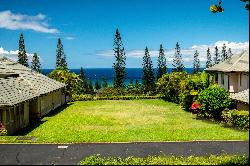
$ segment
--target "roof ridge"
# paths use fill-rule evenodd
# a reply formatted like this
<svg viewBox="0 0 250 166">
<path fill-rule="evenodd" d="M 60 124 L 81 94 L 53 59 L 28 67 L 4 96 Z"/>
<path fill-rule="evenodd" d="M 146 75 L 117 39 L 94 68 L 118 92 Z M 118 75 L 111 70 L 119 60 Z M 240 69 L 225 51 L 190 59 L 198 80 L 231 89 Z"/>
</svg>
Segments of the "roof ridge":
<svg viewBox="0 0 250 166">
<path fill-rule="evenodd" d="M 246 51 L 242 51 L 239 55 L 238 53 L 239 58 L 230 66 L 226 69 L 224 70 L 229 70 L 231 68 L 241 60 L 243 56 L 242 56 L 245 52 Z"/>
</svg>

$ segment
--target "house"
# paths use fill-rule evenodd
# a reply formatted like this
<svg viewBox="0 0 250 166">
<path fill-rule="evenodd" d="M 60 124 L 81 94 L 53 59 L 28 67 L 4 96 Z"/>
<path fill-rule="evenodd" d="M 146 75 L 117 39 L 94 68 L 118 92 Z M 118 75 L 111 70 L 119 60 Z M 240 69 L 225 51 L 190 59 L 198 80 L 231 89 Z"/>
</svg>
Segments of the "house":
<svg viewBox="0 0 250 166">
<path fill-rule="evenodd" d="M 66 85 L 55 80 L 51 79 L 44 75 L 34 71 L 18 63 L 4 57 L 5 58 L 0 58 L 0 121 L 6 128 L 9 134 L 16 132 L 16 131 L 29 125 L 30 120 L 36 118 L 40 118 L 48 113 L 53 110 L 57 108 L 65 103 L 65 95 L 63 90 Z"/>
<path fill-rule="evenodd" d="M 214 82 L 218 83 L 218 84 L 229 92 L 232 99 L 236 101 L 237 101 L 237 109 L 242 110 L 242 109 L 247 110 L 249 110 L 249 51 L 247 50 L 239 54 L 235 55 L 234 54 L 231 58 L 217 64 L 209 68 L 208 68 L 204 70 L 214 75 Z"/>
</svg>

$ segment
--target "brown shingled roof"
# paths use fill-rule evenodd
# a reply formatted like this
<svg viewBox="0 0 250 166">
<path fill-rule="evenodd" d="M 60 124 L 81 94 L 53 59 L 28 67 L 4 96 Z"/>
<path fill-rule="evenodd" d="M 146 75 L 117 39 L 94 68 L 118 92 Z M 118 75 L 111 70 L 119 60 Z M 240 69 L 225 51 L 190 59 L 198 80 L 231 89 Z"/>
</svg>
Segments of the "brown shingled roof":
<svg viewBox="0 0 250 166">
<path fill-rule="evenodd" d="M 66 85 L 57 81 L 37 72 L 31 70 L 31 69 L 11 60 L 6 58 L 0 58 L 0 106 L 13 105 L 39 96 L 61 88 L 66 86 Z"/>
</svg>

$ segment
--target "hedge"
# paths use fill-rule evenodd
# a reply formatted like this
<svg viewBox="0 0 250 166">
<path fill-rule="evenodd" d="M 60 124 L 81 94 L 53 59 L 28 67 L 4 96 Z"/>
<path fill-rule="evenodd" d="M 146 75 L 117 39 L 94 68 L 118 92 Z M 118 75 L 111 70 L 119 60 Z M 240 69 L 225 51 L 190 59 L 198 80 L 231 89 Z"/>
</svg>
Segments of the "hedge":
<svg viewBox="0 0 250 166">
<path fill-rule="evenodd" d="M 249 111 L 242 110 L 238 110 L 234 109 L 233 110 L 225 109 L 222 113 L 222 122 L 228 125 L 229 125 L 239 128 L 249 130 Z"/>
<path fill-rule="evenodd" d="M 84 101 L 99 100 L 132 100 L 147 99 L 159 99 L 162 97 L 160 96 L 110 96 L 100 97 L 96 97 L 89 95 L 73 95 L 72 98 L 73 101 Z"/>
</svg>

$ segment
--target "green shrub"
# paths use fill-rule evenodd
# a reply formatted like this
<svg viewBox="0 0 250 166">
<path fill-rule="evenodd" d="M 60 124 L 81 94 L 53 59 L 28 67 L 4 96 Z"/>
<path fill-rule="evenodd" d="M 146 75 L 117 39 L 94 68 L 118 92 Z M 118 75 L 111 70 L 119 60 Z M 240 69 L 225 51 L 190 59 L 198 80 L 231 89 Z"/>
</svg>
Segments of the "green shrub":
<svg viewBox="0 0 250 166">
<path fill-rule="evenodd" d="M 81 94 L 82 92 L 81 86 L 82 82 L 82 81 L 77 74 L 73 73 L 71 73 L 68 69 L 64 68 L 57 68 L 54 70 L 48 75 L 49 77 L 58 81 L 66 84 L 66 86 L 65 93 L 70 96 L 72 96 L 74 94 Z"/>
<path fill-rule="evenodd" d="M 204 72 L 193 74 L 188 74 L 185 72 L 174 72 L 172 73 L 163 75 L 163 77 L 158 80 L 157 85 L 157 90 L 159 94 L 163 96 L 166 100 L 171 102 L 180 103 L 184 110 L 188 111 L 189 110 L 192 103 L 196 100 L 197 100 L 197 96 L 198 92 L 205 89 L 210 83 L 210 78 L 208 73 Z"/>
<path fill-rule="evenodd" d="M 226 123 L 228 125 L 236 127 L 243 129 L 249 130 L 249 111 L 242 110 L 238 110 L 234 109 L 233 110 L 225 109 L 222 113 L 222 122 Z"/>
<path fill-rule="evenodd" d="M 157 99 L 162 98 L 158 95 L 159 96 L 100 96 L 94 97 L 90 95 L 85 95 L 81 94 L 81 95 L 74 94 L 73 96 L 72 94 L 72 100 L 75 101 L 82 101 L 99 100 L 131 100 L 148 99 Z"/>
<path fill-rule="evenodd" d="M 185 82 L 187 75 L 187 73 L 185 72 L 171 72 L 173 73 L 163 75 L 162 78 L 158 79 L 158 82 L 156 83 L 157 87 L 157 91 L 165 100 L 176 103 L 180 103 L 181 99 L 180 94 L 182 94 L 184 92 L 185 88 Z"/>
<path fill-rule="evenodd" d="M 222 88 L 217 85 L 212 85 L 207 88 L 207 89 L 200 91 L 198 95 L 198 99 L 201 105 L 200 110 L 198 113 L 199 116 L 217 119 L 220 119 L 221 117 L 222 111 L 226 108 L 230 106 L 231 100 L 229 96 L 229 93 L 223 88 Z"/>
<path fill-rule="evenodd" d="M 118 96 L 122 96 L 126 94 L 126 90 L 122 88 L 121 88 L 108 87 L 104 88 L 100 90 L 99 90 L 98 95 L 99 97 L 103 97 Z"/>
</svg>

